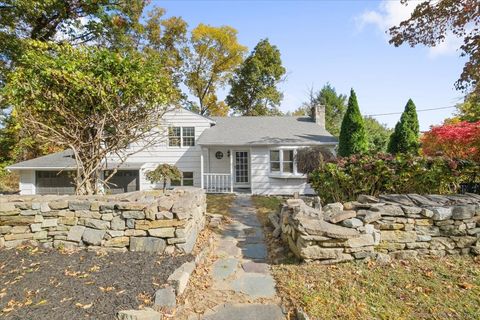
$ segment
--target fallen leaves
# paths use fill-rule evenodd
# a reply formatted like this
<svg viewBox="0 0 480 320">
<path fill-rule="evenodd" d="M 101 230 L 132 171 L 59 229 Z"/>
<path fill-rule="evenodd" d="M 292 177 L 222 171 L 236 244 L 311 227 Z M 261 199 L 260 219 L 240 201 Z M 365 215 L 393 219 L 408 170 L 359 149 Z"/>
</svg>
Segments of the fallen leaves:
<svg viewBox="0 0 480 320">
<path fill-rule="evenodd" d="M 103 292 L 109 292 L 115 290 L 115 288 L 111 286 L 109 287 L 99 287 L 99 289 Z"/>
<path fill-rule="evenodd" d="M 93 303 L 86 304 L 76 303 L 75 306 L 82 309 L 88 309 L 92 307 L 93 305 Z"/>
</svg>

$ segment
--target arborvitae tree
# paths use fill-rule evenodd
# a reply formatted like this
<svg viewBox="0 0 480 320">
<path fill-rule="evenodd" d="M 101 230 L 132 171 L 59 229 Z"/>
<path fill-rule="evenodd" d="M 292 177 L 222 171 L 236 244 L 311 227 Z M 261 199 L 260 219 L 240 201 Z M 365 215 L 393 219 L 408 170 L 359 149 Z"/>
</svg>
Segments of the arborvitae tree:
<svg viewBox="0 0 480 320">
<path fill-rule="evenodd" d="M 395 129 L 390 138 L 388 148 L 388 152 L 395 154 L 398 153 L 407 153 L 418 154 L 419 146 L 419 126 L 417 114 L 415 105 L 411 99 L 409 99 L 401 116 L 400 121 L 396 124 Z"/>
<path fill-rule="evenodd" d="M 355 92 L 351 89 L 347 110 L 344 116 L 341 127 L 339 141 L 339 155 L 345 157 L 354 154 L 363 153 L 367 151 L 368 147 L 368 141 L 366 135 L 364 120 L 360 112 Z"/>
</svg>

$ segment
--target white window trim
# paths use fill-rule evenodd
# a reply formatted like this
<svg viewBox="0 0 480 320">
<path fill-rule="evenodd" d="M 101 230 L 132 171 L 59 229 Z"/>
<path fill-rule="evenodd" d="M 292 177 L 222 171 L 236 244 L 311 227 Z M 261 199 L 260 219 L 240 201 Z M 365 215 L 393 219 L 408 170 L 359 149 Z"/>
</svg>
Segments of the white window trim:
<svg viewBox="0 0 480 320">
<path fill-rule="evenodd" d="M 273 177 L 286 177 L 284 178 L 293 177 L 304 177 L 304 174 L 298 172 L 297 167 L 297 163 L 296 159 L 298 147 L 278 147 L 274 148 L 270 148 L 268 151 L 269 163 L 268 161 L 269 167 L 269 175 Z M 283 171 L 283 151 L 286 151 L 285 150 L 289 151 L 293 151 L 293 173 Z M 271 170 L 271 151 L 279 151 L 279 153 L 280 171 L 276 172 Z"/>
<path fill-rule="evenodd" d="M 182 148 L 186 148 L 195 147 L 196 145 L 196 137 L 195 133 L 196 131 L 196 127 L 194 126 L 182 126 L 172 125 L 168 127 L 167 134 L 167 148 L 178 149 Z M 194 145 L 192 146 L 184 146 L 183 141 L 183 128 L 186 127 L 193 128 L 194 132 L 193 138 L 194 140 Z M 180 141 L 180 145 L 178 146 L 171 146 L 170 143 L 170 135 L 169 135 L 171 127 L 172 128 L 178 128 L 176 127 L 180 128 L 180 135 L 179 137 Z M 187 136 L 187 137 L 191 138 L 191 136 Z"/>
</svg>

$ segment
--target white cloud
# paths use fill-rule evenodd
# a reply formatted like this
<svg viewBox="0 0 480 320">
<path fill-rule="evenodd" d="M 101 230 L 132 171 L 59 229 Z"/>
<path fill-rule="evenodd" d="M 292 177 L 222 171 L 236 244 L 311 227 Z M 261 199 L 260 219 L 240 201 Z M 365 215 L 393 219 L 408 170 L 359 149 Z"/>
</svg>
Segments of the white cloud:
<svg viewBox="0 0 480 320">
<path fill-rule="evenodd" d="M 393 26 L 399 25 L 403 21 L 408 19 L 416 6 L 415 2 L 409 2 L 405 5 L 401 4 L 400 0 L 394 1 L 382 0 L 376 10 L 368 10 L 364 12 L 356 18 L 357 24 L 360 30 L 364 29 L 368 25 L 372 25 L 385 34 L 386 38 L 388 38 L 387 31 Z M 445 40 L 436 46 L 429 48 L 428 53 L 429 57 L 434 58 L 438 56 L 456 54 L 462 40 L 452 34 L 447 34 Z"/>
</svg>

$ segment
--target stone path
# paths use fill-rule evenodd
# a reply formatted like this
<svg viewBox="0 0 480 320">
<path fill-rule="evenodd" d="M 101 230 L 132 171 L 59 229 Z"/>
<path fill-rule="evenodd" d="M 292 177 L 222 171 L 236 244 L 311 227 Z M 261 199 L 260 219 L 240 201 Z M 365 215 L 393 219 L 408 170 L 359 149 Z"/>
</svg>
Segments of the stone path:
<svg viewBox="0 0 480 320">
<path fill-rule="evenodd" d="M 263 229 L 258 219 L 249 195 L 237 195 L 230 212 L 231 223 L 224 226 L 215 240 L 215 254 L 217 258 L 210 271 L 213 282 L 212 290 L 221 291 L 228 291 L 245 296 L 250 303 L 239 303 L 233 299 L 218 305 L 211 310 L 206 312 L 201 318 L 207 320 L 241 320 L 245 319 L 268 320 L 284 319 L 279 299 L 276 294 L 275 282 L 270 272 L 270 266 L 266 263 L 267 257 L 267 248 L 264 239 Z"/>
</svg>

